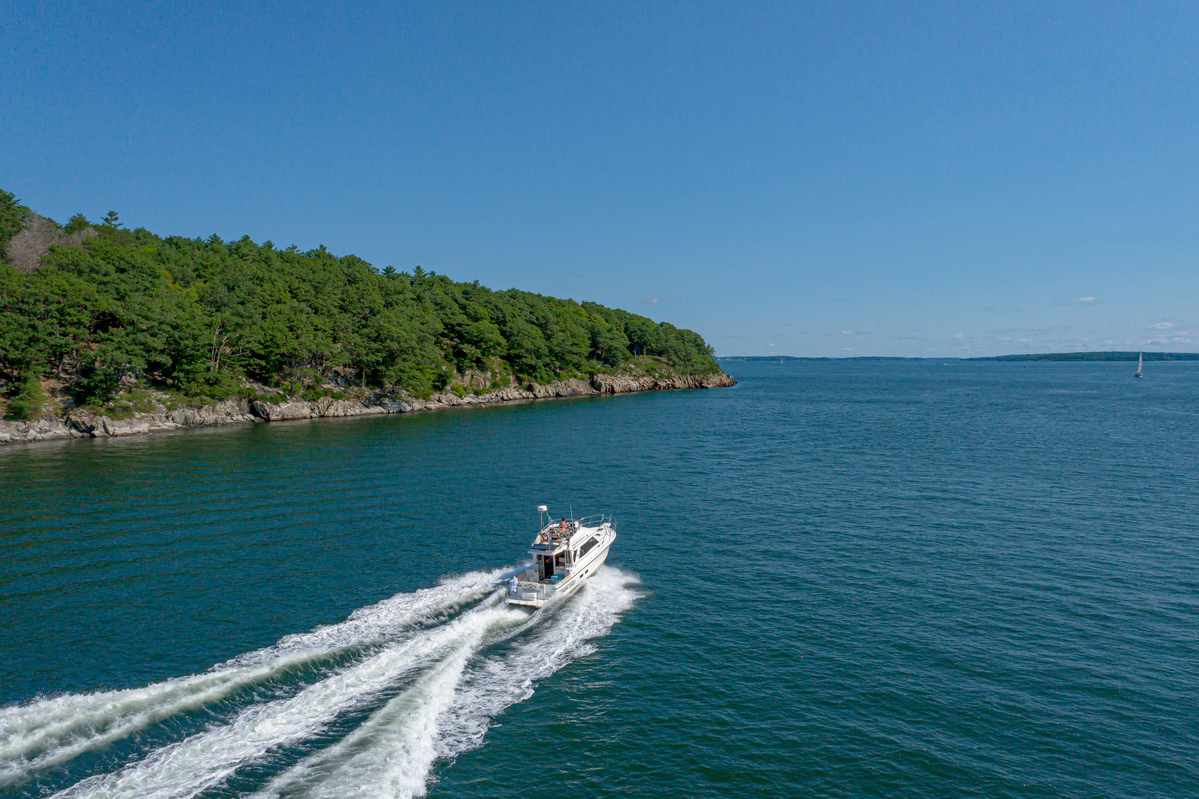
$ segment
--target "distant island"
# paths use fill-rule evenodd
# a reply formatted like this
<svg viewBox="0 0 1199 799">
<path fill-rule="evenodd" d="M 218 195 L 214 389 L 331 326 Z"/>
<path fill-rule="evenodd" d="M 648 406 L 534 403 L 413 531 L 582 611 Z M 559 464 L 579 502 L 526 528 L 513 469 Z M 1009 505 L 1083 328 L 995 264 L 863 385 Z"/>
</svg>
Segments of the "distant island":
<svg viewBox="0 0 1199 799">
<path fill-rule="evenodd" d="M 962 360 L 958 358 L 934 358 L 887 356 L 854 356 L 838 357 L 816 356 L 721 356 L 715 359 L 720 363 L 733 362 L 762 362 L 785 361 L 816 361 L 820 362 L 833 361 L 876 361 L 880 362 L 899 361 L 926 361 Z"/>
<path fill-rule="evenodd" d="M 528 398 L 731 384 L 700 334 L 621 310 L 515 290 L 495 291 L 474 282 L 457 282 L 417 266 L 410 272 L 376 268 L 354 255 L 335 256 L 323 246 L 304 252 L 244 238 L 234 241 L 156 235 L 144 229 L 126 230 L 114 211 L 97 223 L 77 214 L 63 225 L 33 212 L 10 193 L 0 191 L 0 411 L 7 420 L 27 422 L 48 416 L 75 433 L 120 429 L 114 422 L 149 415 L 165 426 L 217 422 L 224 417 L 249 420 L 393 411 Z M 205 409 L 219 402 L 234 403 L 204 422 Z M 9 440 L 38 438 L 24 427 Z"/>
<path fill-rule="evenodd" d="M 965 360 L 980 361 L 1136 361 L 1143 355 L 1144 361 L 1199 361 L 1199 353 L 1182 353 L 1140 351 L 1106 351 L 1104 352 L 1083 352 L 1032 354 L 1023 354 L 970 358 Z"/>
<path fill-rule="evenodd" d="M 872 361 L 876 362 L 923 361 L 990 361 L 1023 362 L 1088 361 L 1136 361 L 1143 355 L 1144 361 L 1199 361 L 1199 353 L 1188 352 L 1112 351 L 1100 352 L 1084 352 L 1017 354 L 997 356 L 953 357 L 903 357 L 881 356 L 819 357 L 773 356 L 721 356 L 715 359 L 721 363 L 744 362 L 804 361 Z"/>
</svg>

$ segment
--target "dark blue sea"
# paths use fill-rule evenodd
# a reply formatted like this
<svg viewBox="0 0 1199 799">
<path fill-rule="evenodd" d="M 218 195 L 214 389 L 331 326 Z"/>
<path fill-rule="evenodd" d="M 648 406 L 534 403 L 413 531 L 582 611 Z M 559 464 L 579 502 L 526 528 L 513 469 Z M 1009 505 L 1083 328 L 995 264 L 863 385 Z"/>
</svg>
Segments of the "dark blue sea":
<svg viewBox="0 0 1199 799">
<path fill-rule="evenodd" d="M 1199 792 L 1199 363 L 1150 363 L 1139 381 L 1129 363 L 727 363 L 740 385 L 727 389 L 560 401 L 407 416 L 289 423 L 0 449 L 0 796 L 7 797 L 664 797 L 1189 797 Z M 576 596 L 531 615 L 504 606 L 495 583 L 524 562 L 544 502 L 555 515 L 609 513 L 619 532 L 607 566 Z"/>
</svg>

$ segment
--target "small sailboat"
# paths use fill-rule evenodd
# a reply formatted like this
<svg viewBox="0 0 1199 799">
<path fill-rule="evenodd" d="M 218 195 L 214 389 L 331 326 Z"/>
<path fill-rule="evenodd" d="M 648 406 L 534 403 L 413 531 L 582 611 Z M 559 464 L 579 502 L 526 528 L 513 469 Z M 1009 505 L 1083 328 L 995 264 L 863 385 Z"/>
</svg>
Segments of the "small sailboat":
<svg viewBox="0 0 1199 799">
<path fill-rule="evenodd" d="M 1135 378 L 1142 378 L 1143 356 L 1143 352 L 1139 353 L 1138 362 L 1138 366 L 1135 374 Z"/>
</svg>

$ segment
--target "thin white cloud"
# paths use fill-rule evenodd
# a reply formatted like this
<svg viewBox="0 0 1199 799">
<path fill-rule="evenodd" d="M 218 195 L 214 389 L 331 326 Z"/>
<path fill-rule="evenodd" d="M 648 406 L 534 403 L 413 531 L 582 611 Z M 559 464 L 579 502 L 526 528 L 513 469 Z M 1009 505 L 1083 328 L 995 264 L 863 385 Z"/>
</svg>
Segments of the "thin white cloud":
<svg viewBox="0 0 1199 799">
<path fill-rule="evenodd" d="M 952 338 L 955 340 L 964 340 L 966 336 L 962 333 L 956 333 L 958 334 L 954 334 Z"/>
<path fill-rule="evenodd" d="M 1174 323 L 1170 322 L 1158 322 L 1160 323 L 1153 324 L 1149 326 L 1149 329 L 1162 330 L 1168 330 L 1178 326 Z"/>
<path fill-rule="evenodd" d="M 856 335 L 856 331 L 852 329 L 842 330 L 840 334 L 847 336 L 852 336 Z"/>
<path fill-rule="evenodd" d="M 1091 304 L 1099 302 L 1099 298 L 1092 296 L 1086 296 L 1077 298 L 1073 301 L 1076 303 Z"/>
<path fill-rule="evenodd" d="M 1189 345 L 1193 343 L 1186 330 L 1179 333 L 1168 337 L 1157 337 L 1142 341 L 1141 345 L 1157 345 L 1166 346 Z"/>
</svg>

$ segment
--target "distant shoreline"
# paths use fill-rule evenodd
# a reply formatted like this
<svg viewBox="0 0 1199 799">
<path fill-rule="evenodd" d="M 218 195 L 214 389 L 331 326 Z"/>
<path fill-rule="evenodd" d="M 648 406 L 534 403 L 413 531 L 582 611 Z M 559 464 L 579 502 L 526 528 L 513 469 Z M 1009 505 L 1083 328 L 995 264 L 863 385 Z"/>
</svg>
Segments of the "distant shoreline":
<svg viewBox="0 0 1199 799">
<path fill-rule="evenodd" d="M 964 358 L 956 356 L 905 357 L 895 356 L 849 356 L 845 357 L 760 355 L 756 356 L 722 356 L 715 359 L 720 363 L 790 361 L 846 361 L 891 362 L 949 361 L 962 362 L 992 361 L 1011 362 L 1116 362 L 1137 361 L 1142 355 L 1145 361 L 1163 362 L 1176 361 L 1199 361 L 1199 352 L 1108 351 L 1104 352 L 1084 352 L 1017 354 L 994 356 L 980 356 Z"/>
<path fill-rule="evenodd" d="M 466 407 L 478 408 L 509 403 L 562 398 L 594 397 L 647 392 L 718 388 L 734 386 L 737 381 L 723 372 L 705 375 L 675 375 L 661 379 L 623 375 L 593 374 L 589 380 L 570 379 L 543 385 L 515 386 L 478 395 L 435 394 L 428 400 L 410 397 L 400 398 L 302 400 L 295 398 L 283 398 L 277 402 L 240 398 L 200 405 L 188 405 L 170 410 L 160 405 L 152 411 L 136 413 L 117 419 L 82 408 L 74 408 L 60 415 L 48 414 L 30 421 L 0 421 L 0 445 L 83 438 L 123 437 L 184 429 L 324 418 L 398 414 Z"/>
</svg>

